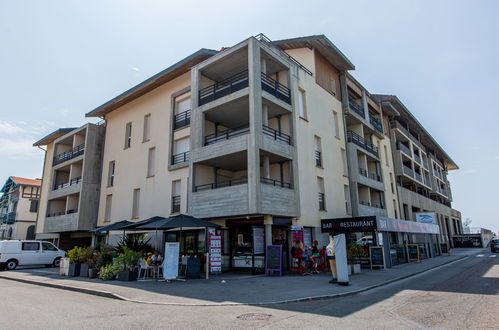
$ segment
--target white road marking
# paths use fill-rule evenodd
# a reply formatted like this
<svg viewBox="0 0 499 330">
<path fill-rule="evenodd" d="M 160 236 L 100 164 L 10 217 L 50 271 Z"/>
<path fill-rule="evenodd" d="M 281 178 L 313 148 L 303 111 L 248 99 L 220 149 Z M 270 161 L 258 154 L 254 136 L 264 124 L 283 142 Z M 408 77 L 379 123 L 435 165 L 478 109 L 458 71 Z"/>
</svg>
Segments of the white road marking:
<svg viewBox="0 0 499 330">
<path fill-rule="evenodd" d="M 487 257 L 494 258 L 492 257 L 497 257 L 497 255 L 493 254 L 494 255 L 490 255 Z"/>
</svg>

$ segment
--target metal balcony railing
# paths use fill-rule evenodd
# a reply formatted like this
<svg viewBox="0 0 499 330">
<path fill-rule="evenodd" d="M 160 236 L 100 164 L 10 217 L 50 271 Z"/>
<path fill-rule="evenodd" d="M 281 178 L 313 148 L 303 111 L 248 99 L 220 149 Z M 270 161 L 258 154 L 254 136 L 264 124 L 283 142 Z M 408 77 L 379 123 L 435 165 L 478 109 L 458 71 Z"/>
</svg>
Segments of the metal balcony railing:
<svg viewBox="0 0 499 330">
<path fill-rule="evenodd" d="M 216 82 L 212 85 L 206 87 L 199 90 L 199 100 L 198 102 L 200 106 L 240 90 L 248 86 L 249 81 L 248 78 L 248 70 L 243 70 L 227 78 L 220 81 Z"/>
<path fill-rule="evenodd" d="M 81 183 L 81 181 L 82 179 L 81 176 L 74 178 L 69 181 L 69 182 L 57 184 L 54 185 L 54 189 L 52 190 L 57 190 L 67 188 L 67 187 Z"/>
<path fill-rule="evenodd" d="M 366 170 L 362 168 L 359 168 L 359 174 L 365 177 L 381 182 L 381 176 L 379 174 L 371 172 L 369 172 Z"/>
<path fill-rule="evenodd" d="M 383 134 L 383 126 L 381 120 L 370 114 L 369 115 L 369 120 L 372 126 L 379 132 Z"/>
<path fill-rule="evenodd" d="M 325 197 L 325 193 L 323 193 L 319 192 L 318 195 L 319 206 L 319 210 L 326 210 Z"/>
<path fill-rule="evenodd" d="M 421 157 L 415 153 L 414 152 L 414 157 L 415 161 L 419 164 L 421 164 Z"/>
<path fill-rule="evenodd" d="M 277 81 L 270 76 L 263 72 L 261 72 L 262 88 L 265 91 L 271 94 L 285 102 L 291 105 L 291 96 L 290 89 Z"/>
<path fill-rule="evenodd" d="M 185 111 L 174 115 L 174 123 L 173 128 L 174 130 L 182 128 L 190 125 L 191 111 L 192 110 L 187 110 Z"/>
<path fill-rule="evenodd" d="M 52 217 L 66 215 L 71 214 L 78 213 L 78 209 L 70 209 L 66 211 L 60 211 L 49 213 L 47 213 L 47 217 Z"/>
<path fill-rule="evenodd" d="M 413 172 L 414 173 L 412 169 L 404 165 L 403 166 L 403 170 L 404 174 L 405 174 L 411 177 L 412 179 L 414 176 Z"/>
<path fill-rule="evenodd" d="M 206 146 L 212 144 L 217 143 L 224 140 L 228 140 L 232 138 L 247 134 L 248 134 L 250 130 L 248 126 L 245 126 L 241 127 L 232 129 L 228 129 L 211 134 L 205 136 L 205 141 L 204 145 Z"/>
<path fill-rule="evenodd" d="M 180 163 L 186 162 L 189 160 L 190 152 L 188 151 L 185 152 L 173 155 L 172 158 L 171 164 L 174 165 Z"/>
<path fill-rule="evenodd" d="M 357 103 L 352 97 L 349 97 L 348 101 L 349 103 L 349 108 L 359 115 L 363 118 L 365 118 L 365 112 L 362 106 Z"/>
<path fill-rule="evenodd" d="M 291 189 L 293 189 L 293 187 L 291 183 L 285 182 L 282 181 L 269 178 L 261 177 L 260 182 L 262 183 L 280 187 Z"/>
<path fill-rule="evenodd" d="M 172 211 L 170 212 L 175 213 L 176 213 L 180 212 L 181 204 L 181 196 L 172 196 L 172 205 L 171 207 Z"/>
<path fill-rule="evenodd" d="M 416 179 L 417 180 L 421 182 L 423 182 L 423 180 L 421 174 L 420 174 L 416 172 L 414 172 L 414 176 Z"/>
<path fill-rule="evenodd" d="M 322 167 L 322 154 L 321 152 L 316 150 L 315 153 L 315 163 L 317 167 Z"/>
<path fill-rule="evenodd" d="M 412 153 L 410 149 L 399 141 L 397 141 L 397 149 L 398 149 L 405 153 L 407 156 L 412 157 Z"/>
<path fill-rule="evenodd" d="M 244 178 L 233 179 L 221 181 L 213 183 L 206 184 L 200 185 L 195 186 L 194 189 L 195 192 L 220 188 L 233 186 L 238 185 L 245 184 L 249 183 L 247 177 L 242 177 Z"/>
<path fill-rule="evenodd" d="M 347 131 L 347 138 L 348 142 L 351 142 L 363 148 L 364 149 L 377 157 L 379 157 L 379 152 L 377 147 L 373 144 L 370 142 L 366 140 L 361 136 L 352 131 Z"/>
<path fill-rule="evenodd" d="M 72 149 L 71 151 L 64 152 L 55 156 L 53 162 L 53 166 L 64 162 L 71 159 L 79 156 L 83 154 L 85 148 L 85 144 L 80 144 Z"/>
<path fill-rule="evenodd" d="M 282 132 L 265 125 L 263 125 L 263 134 L 273 138 L 278 141 L 280 141 L 288 144 L 291 145 L 291 137 L 288 135 Z"/>
</svg>

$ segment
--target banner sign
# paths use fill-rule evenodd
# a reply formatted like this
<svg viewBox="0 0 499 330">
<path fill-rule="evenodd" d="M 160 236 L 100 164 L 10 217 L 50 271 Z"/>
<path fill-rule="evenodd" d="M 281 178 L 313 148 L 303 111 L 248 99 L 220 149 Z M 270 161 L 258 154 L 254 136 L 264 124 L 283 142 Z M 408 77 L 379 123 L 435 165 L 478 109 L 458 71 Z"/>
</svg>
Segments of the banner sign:
<svg viewBox="0 0 499 330">
<path fill-rule="evenodd" d="M 411 233 L 420 234 L 440 234 L 440 229 L 438 225 L 427 223 L 421 223 L 413 221 L 399 220 L 398 219 L 386 218 L 377 216 L 377 223 L 378 231 L 399 232 Z"/>
<path fill-rule="evenodd" d="M 422 213 L 415 213 L 416 217 L 416 221 L 420 223 L 424 223 L 436 225 L 437 224 L 436 215 L 434 212 L 426 212 Z"/>
<path fill-rule="evenodd" d="M 414 221 L 409 221 L 376 216 L 367 216 L 363 217 L 338 218 L 334 219 L 325 219 L 321 220 L 321 231 L 324 233 L 338 233 L 379 231 L 394 232 L 400 232 L 420 234 L 439 234 L 440 230 L 439 226 L 431 223 L 422 223 Z"/>
<path fill-rule="evenodd" d="M 366 217 L 352 217 L 348 218 L 328 219 L 321 220 L 321 231 L 330 233 L 331 232 L 335 233 L 356 232 L 364 232 L 375 231 L 377 227 L 376 224 L 376 216 L 368 216 Z"/>
<path fill-rule="evenodd" d="M 165 242 L 165 256 L 163 264 L 163 276 L 165 280 L 174 279 L 178 278 L 179 262 L 179 252 L 180 242 Z"/>
<path fill-rule="evenodd" d="M 210 243 L 210 253 L 210 272 L 213 273 L 220 273 L 222 270 L 222 237 L 217 235 L 209 235 Z"/>
</svg>

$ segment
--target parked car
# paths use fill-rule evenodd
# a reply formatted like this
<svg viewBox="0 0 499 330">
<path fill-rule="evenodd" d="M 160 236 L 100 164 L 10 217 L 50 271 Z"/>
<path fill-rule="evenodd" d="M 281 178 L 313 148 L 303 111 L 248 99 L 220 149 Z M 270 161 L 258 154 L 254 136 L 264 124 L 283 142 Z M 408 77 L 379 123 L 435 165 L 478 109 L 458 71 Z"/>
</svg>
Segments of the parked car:
<svg viewBox="0 0 499 330">
<path fill-rule="evenodd" d="M 0 269 L 14 270 L 19 265 L 23 266 L 26 265 L 41 265 L 59 267 L 60 263 L 60 259 L 66 255 L 66 252 L 57 248 L 56 246 L 49 242 L 32 240 L 5 240 L 0 242 Z"/>
<path fill-rule="evenodd" d="M 499 238 L 496 238 L 491 240 L 490 245 L 491 252 L 499 252 Z"/>
</svg>

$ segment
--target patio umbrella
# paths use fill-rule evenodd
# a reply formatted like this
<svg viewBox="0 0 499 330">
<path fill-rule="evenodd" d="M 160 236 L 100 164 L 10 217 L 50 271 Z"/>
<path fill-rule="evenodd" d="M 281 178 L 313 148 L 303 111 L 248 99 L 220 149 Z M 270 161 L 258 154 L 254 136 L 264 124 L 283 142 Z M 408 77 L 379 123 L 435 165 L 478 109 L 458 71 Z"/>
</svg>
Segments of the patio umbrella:
<svg viewBox="0 0 499 330">
<path fill-rule="evenodd" d="M 127 220 L 123 220 L 108 225 L 106 226 L 99 227 L 89 231 L 95 233 L 98 235 L 104 235 L 108 233 L 110 231 L 120 230 L 127 226 L 131 224 L 133 224 L 133 222 Z"/>
<path fill-rule="evenodd" d="M 156 251 L 158 248 L 158 244 L 157 229 L 155 226 L 147 228 L 143 228 L 140 226 L 147 225 L 154 225 L 154 224 L 164 220 L 167 220 L 169 218 L 165 218 L 160 216 L 155 216 L 150 218 L 133 223 L 127 226 L 126 225 L 126 230 L 138 231 L 146 229 L 155 229 L 155 247 Z"/>
</svg>

